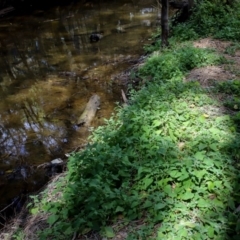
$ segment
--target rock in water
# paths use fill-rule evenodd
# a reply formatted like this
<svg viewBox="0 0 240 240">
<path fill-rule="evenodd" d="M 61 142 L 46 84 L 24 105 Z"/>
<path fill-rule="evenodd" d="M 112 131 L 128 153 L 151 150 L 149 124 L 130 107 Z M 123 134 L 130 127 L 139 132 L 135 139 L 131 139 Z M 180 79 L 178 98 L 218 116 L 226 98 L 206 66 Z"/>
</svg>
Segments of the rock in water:
<svg viewBox="0 0 240 240">
<path fill-rule="evenodd" d="M 90 36 L 90 42 L 94 43 L 92 42 L 98 42 L 103 36 L 103 32 L 93 32 Z"/>
</svg>

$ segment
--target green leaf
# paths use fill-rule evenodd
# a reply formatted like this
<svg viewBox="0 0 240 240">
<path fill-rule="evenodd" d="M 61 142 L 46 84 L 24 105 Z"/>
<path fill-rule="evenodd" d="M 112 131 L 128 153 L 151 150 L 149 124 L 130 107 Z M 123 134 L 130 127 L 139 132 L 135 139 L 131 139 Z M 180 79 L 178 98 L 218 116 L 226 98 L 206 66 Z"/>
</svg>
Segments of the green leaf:
<svg viewBox="0 0 240 240">
<path fill-rule="evenodd" d="M 198 160 L 203 160 L 205 156 L 203 152 L 198 152 L 193 156 Z"/>
<path fill-rule="evenodd" d="M 171 140 L 176 141 L 177 139 L 174 135 L 174 133 L 170 128 L 168 132 L 169 134 L 169 135 L 171 138 Z"/>
<path fill-rule="evenodd" d="M 217 144 L 210 144 L 209 146 L 211 150 L 218 151 Z"/>
<path fill-rule="evenodd" d="M 147 200 L 143 205 L 142 208 L 147 208 L 152 207 L 153 203 L 151 201 Z"/>
<path fill-rule="evenodd" d="M 223 188 L 223 184 L 222 181 L 215 181 L 215 183 L 214 181 L 215 185 L 218 189 L 222 189 Z"/>
<path fill-rule="evenodd" d="M 185 121 L 185 117 L 182 115 L 180 115 L 176 118 L 181 121 Z"/>
<path fill-rule="evenodd" d="M 178 170 L 173 170 L 169 172 L 169 175 L 173 178 L 177 178 L 181 176 L 181 172 Z"/>
<path fill-rule="evenodd" d="M 181 181 L 185 180 L 189 178 L 189 174 L 184 168 L 181 172 L 181 174 L 179 178 L 177 179 L 180 181 Z"/>
<path fill-rule="evenodd" d="M 211 226 L 207 226 L 207 234 L 209 238 L 214 238 L 214 228 Z"/>
<path fill-rule="evenodd" d="M 37 208 L 33 208 L 29 211 L 34 215 L 37 214 L 39 211 L 39 209 Z"/>
<path fill-rule="evenodd" d="M 204 123 L 206 120 L 206 119 L 203 115 L 199 117 L 198 120 L 200 123 Z"/>
<path fill-rule="evenodd" d="M 194 187 L 196 185 L 190 180 L 192 179 L 188 179 L 188 180 L 183 181 L 182 185 L 185 189 Z"/>
<path fill-rule="evenodd" d="M 194 193 L 193 193 L 189 191 L 186 192 L 182 195 L 178 196 L 180 197 L 180 199 L 184 200 L 188 200 L 193 198 L 194 197 Z"/>
<path fill-rule="evenodd" d="M 104 236 L 106 236 L 108 238 L 112 238 L 116 235 L 115 234 L 112 227 L 107 227 L 109 226 L 105 227 L 104 228 L 103 232 Z"/>
<path fill-rule="evenodd" d="M 205 170 L 201 170 L 199 171 L 195 171 L 194 174 L 198 179 L 199 182 L 206 173 L 207 175 L 207 171 Z"/>
<path fill-rule="evenodd" d="M 159 210 L 165 208 L 165 206 L 168 204 L 164 203 L 160 203 L 155 205 L 155 210 Z"/>
<path fill-rule="evenodd" d="M 237 221 L 236 227 L 236 231 L 239 232 L 240 230 L 240 221 Z"/>
<path fill-rule="evenodd" d="M 47 221 L 50 225 L 54 224 L 59 218 L 59 215 L 53 215 L 49 216 L 49 217 Z"/>
<path fill-rule="evenodd" d="M 157 127 L 161 125 L 162 123 L 162 121 L 158 120 L 154 120 L 153 123 L 153 127 Z"/>
<path fill-rule="evenodd" d="M 200 198 L 197 203 L 197 206 L 201 208 L 208 208 L 210 206 L 209 202 L 204 199 Z"/>
<path fill-rule="evenodd" d="M 172 189 L 170 185 L 166 185 L 164 188 L 164 192 L 168 194 L 169 196 L 172 192 Z"/>
<path fill-rule="evenodd" d="M 221 134 L 221 131 L 218 129 L 214 127 L 213 127 L 209 129 L 210 133 L 215 134 L 213 135 Z"/>
<path fill-rule="evenodd" d="M 211 203 L 215 206 L 213 207 L 217 207 L 223 209 L 225 208 L 225 206 L 223 202 L 216 199 L 215 199 L 211 201 L 213 202 Z"/>
<path fill-rule="evenodd" d="M 118 205 L 115 211 L 116 212 L 123 212 L 124 210 L 125 209 L 119 206 Z"/>
<path fill-rule="evenodd" d="M 186 228 L 181 228 L 178 232 L 179 237 L 178 235 L 179 239 L 182 239 L 182 237 L 185 238 L 190 235 L 188 233 L 188 232 Z"/>
<path fill-rule="evenodd" d="M 65 230 L 64 229 L 64 233 L 70 235 L 68 234 L 74 233 L 74 231 L 72 227 L 71 226 L 69 227 Z"/>
<path fill-rule="evenodd" d="M 210 191 L 214 189 L 215 185 L 212 181 L 208 181 L 207 184 L 209 192 Z"/>
<path fill-rule="evenodd" d="M 198 147 L 200 151 L 207 148 L 207 144 L 206 144 L 201 143 L 201 145 L 200 143 Z"/>
<path fill-rule="evenodd" d="M 152 184 L 153 180 L 152 178 L 144 178 L 143 181 L 144 184 L 143 189 L 145 190 Z"/>
<path fill-rule="evenodd" d="M 235 210 L 235 204 L 233 200 L 233 199 L 230 198 L 228 201 L 228 206 L 229 206 L 231 210 Z"/>
<path fill-rule="evenodd" d="M 187 222 L 181 223 L 181 224 L 190 228 L 193 228 L 197 225 L 195 223 L 188 221 Z"/>
</svg>

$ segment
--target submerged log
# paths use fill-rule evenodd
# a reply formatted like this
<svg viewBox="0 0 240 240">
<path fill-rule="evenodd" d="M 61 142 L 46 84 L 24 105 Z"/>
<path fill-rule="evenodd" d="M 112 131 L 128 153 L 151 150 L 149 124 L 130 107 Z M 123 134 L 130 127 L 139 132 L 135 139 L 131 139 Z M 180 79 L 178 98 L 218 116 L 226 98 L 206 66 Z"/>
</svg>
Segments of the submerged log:
<svg viewBox="0 0 240 240">
<path fill-rule="evenodd" d="M 46 162 L 37 166 L 37 168 L 45 168 L 43 169 L 59 166 L 64 166 L 62 165 L 67 164 L 60 158 L 56 158 L 58 159 L 55 159 L 50 162 Z"/>
<path fill-rule="evenodd" d="M 86 106 L 84 111 L 81 116 L 80 116 L 78 120 L 77 125 L 80 126 L 84 125 L 85 126 L 89 126 L 91 122 L 95 116 L 96 113 L 100 105 L 100 97 L 96 94 L 94 94 L 89 100 Z"/>
<path fill-rule="evenodd" d="M 3 9 L 0 11 L 0 15 L 2 18 L 2 16 L 7 14 L 15 10 L 14 7 L 8 7 Z"/>
</svg>

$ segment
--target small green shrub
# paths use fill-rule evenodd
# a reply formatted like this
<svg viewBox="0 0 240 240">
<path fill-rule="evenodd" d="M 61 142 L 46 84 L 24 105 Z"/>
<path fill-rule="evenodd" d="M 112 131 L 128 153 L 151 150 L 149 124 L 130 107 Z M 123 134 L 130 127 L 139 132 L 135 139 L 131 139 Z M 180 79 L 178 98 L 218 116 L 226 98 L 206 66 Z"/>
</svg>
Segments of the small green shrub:
<svg viewBox="0 0 240 240">
<path fill-rule="evenodd" d="M 25 235 L 23 231 L 24 230 L 20 228 L 16 230 L 12 237 L 13 240 L 21 240 L 25 239 Z"/>
<path fill-rule="evenodd" d="M 161 31 L 159 27 L 152 35 L 150 39 L 148 39 L 152 41 L 152 43 L 151 44 L 147 44 L 143 46 L 144 51 L 147 53 L 151 53 L 155 51 L 159 51 L 159 50 L 161 47 Z"/>
<path fill-rule="evenodd" d="M 154 55 L 148 59 L 144 67 L 139 70 L 140 76 L 144 77 L 149 76 L 154 80 L 159 80 L 163 82 L 170 79 L 181 79 L 186 72 L 196 67 L 201 67 L 203 66 L 215 64 L 221 61 L 221 57 L 220 57 L 211 50 L 205 49 L 195 48 L 190 45 L 186 45 L 180 48 L 168 50 L 158 55 Z"/>
<path fill-rule="evenodd" d="M 240 50 L 240 44 L 236 42 L 233 43 L 229 46 L 226 48 L 225 52 L 230 55 L 234 56 L 237 50 Z"/>
<path fill-rule="evenodd" d="M 146 53 L 151 53 L 155 51 L 159 51 L 161 48 L 161 40 L 155 40 L 154 42 L 150 44 L 146 44 L 143 48 Z"/>
<path fill-rule="evenodd" d="M 173 31 L 173 37 L 171 37 L 175 39 L 175 41 L 185 41 L 194 40 L 199 38 L 199 34 L 193 29 L 189 27 L 189 23 L 182 23 L 175 26 L 172 31 Z"/>
<path fill-rule="evenodd" d="M 238 79 L 234 80 L 231 80 L 217 83 L 215 89 L 215 90 L 219 92 L 233 95 L 238 96 L 240 97 L 240 80 L 236 80 Z"/>
<path fill-rule="evenodd" d="M 240 107 L 240 98 L 232 97 L 232 98 L 225 101 L 224 104 L 224 105 L 230 109 L 235 111 L 239 111 Z"/>
<path fill-rule="evenodd" d="M 237 130 L 239 131 L 240 129 L 240 112 L 236 113 L 233 117 L 233 121 L 235 122 Z M 239 161 L 240 159 L 240 155 L 238 152 L 238 156 L 237 157 Z"/>
</svg>

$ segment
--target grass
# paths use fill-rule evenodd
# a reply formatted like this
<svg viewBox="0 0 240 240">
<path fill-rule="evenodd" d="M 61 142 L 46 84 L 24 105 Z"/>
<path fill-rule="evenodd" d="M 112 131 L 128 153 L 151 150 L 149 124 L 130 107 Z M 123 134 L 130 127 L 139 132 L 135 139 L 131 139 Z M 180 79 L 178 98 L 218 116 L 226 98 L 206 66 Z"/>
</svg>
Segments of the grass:
<svg viewBox="0 0 240 240">
<path fill-rule="evenodd" d="M 195 48 L 188 43 L 180 43 L 151 56 L 139 70 L 138 75 L 146 83 L 139 91 L 131 90 L 130 105 L 124 108 L 118 107 L 113 117 L 106 121 L 106 125 L 96 129 L 91 137 L 91 142 L 85 150 L 71 155 L 68 165 L 68 171 L 64 181 L 60 182 L 56 188 L 55 192 L 62 191 L 62 197 L 48 201 L 47 195 L 40 201 L 35 201 L 35 205 L 30 207 L 33 214 L 42 211 L 51 212 L 48 222 L 50 227 L 39 233 L 39 239 L 71 239 L 76 232 L 83 235 L 93 231 L 99 232 L 102 237 L 113 238 L 123 227 L 127 232 L 127 239 L 175 239 L 239 239 L 240 224 L 238 207 L 240 200 L 239 174 L 240 148 L 239 84 L 238 80 L 214 85 L 209 95 L 209 90 L 203 89 L 197 81 L 188 82 L 182 81 L 187 73 L 194 68 L 222 63 L 222 57 L 211 50 Z M 216 36 L 232 39 L 238 36 L 238 30 L 234 28 L 238 21 L 238 17 L 234 18 L 231 35 L 227 30 L 231 23 L 229 19 L 226 23 L 220 19 L 218 24 L 211 30 L 218 17 L 230 11 L 219 7 L 215 10 L 213 3 L 206 1 L 200 7 L 203 18 L 200 23 L 200 30 L 193 25 L 197 20 L 199 16 L 197 11 L 188 25 L 191 29 L 191 37 L 187 36 L 184 40 L 205 34 L 210 34 L 218 30 Z M 226 101 L 220 103 L 215 97 L 220 93 L 226 95 Z M 181 24 L 174 33 L 179 33 L 172 42 L 176 42 L 176 37 L 180 36 Z M 227 102 L 234 95 L 233 102 Z M 229 114 L 230 110 L 235 110 L 234 114 Z M 134 225 L 135 221 L 142 223 Z"/>
</svg>

